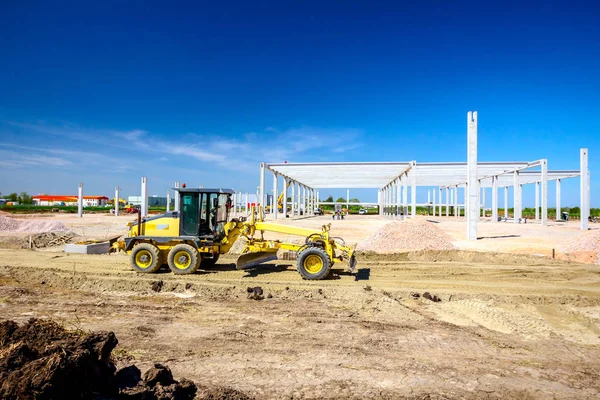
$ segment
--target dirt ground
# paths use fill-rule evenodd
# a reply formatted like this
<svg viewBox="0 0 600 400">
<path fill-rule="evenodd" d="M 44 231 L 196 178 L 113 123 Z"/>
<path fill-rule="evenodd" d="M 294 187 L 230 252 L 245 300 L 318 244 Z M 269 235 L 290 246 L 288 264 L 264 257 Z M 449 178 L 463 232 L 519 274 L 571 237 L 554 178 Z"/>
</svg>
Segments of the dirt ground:
<svg viewBox="0 0 600 400">
<path fill-rule="evenodd" d="M 92 256 L 24 250 L 0 250 L 0 318 L 23 322 L 32 317 L 50 318 L 77 329 L 114 331 L 120 342 L 115 352 L 119 366 L 134 362 L 144 370 L 156 362 L 168 363 L 174 374 L 200 383 L 228 386 L 258 398 L 427 398 L 597 398 L 600 394 L 600 270 L 597 266 L 568 264 L 524 256 L 499 256 L 450 252 L 415 254 L 403 257 L 370 256 L 360 262 L 358 275 L 352 276 L 338 268 L 330 280 L 315 282 L 302 281 L 290 261 L 279 261 L 251 271 L 235 271 L 232 258 L 225 257 L 213 270 L 202 270 L 192 276 L 175 276 L 168 272 L 141 276 L 130 269 L 125 255 L 104 255 Z M 246 288 L 260 285 L 265 293 L 262 301 L 248 299 Z M 422 298 L 425 291 L 440 297 L 441 303 Z M 152 291 L 153 282 L 162 281 L 161 292 Z"/>
<path fill-rule="evenodd" d="M 56 320 L 70 329 L 113 330 L 120 341 L 114 353 L 119 368 L 134 363 L 144 370 L 159 362 L 168 364 L 175 375 L 206 385 L 228 386 L 258 399 L 363 399 L 530 398 L 591 399 L 600 397 L 600 266 L 569 263 L 541 257 L 562 241 L 579 233 L 576 223 L 548 226 L 481 223 L 478 242 L 463 242 L 464 222 L 431 218 L 455 238 L 459 251 L 427 252 L 393 255 L 360 255 L 357 275 L 349 275 L 340 265 L 327 281 L 303 281 L 295 270 L 294 261 L 278 261 L 247 271 L 235 271 L 235 258 L 225 255 L 214 268 L 188 276 L 176 276 L 167 271 L 146 276 L 130 270 L 127 256 L 65 254 L 59 248 L 39 250 L 0 249 L 0 318 L 24 322 L 32 317 Z M 332 221 L 332 232 L 355 244 L 388 222 L 385 218 L 356 216 L 340 222 L 323 217 L 284 222 L 313 229 Z M 86 216 L 82 219 L 60 217 L 78 235 L 96 238 L 122 233 L 130 217 Z M 262 287 L 265 297 L 259 301 L 248 298 L 247 287 Z M 424 298 L 425 291 L 440 298 L 439 303 Z"/>
</svg>

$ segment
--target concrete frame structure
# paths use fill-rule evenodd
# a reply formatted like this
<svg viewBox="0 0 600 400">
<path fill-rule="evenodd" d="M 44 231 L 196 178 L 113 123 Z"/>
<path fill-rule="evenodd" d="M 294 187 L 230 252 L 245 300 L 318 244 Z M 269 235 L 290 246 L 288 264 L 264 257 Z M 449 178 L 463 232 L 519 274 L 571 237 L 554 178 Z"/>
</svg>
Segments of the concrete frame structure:
<svg viewBox="0 0 600 400">
<path fill-rule="evenodd" d="M 260 190 L 263 199 L 266 170 L 274 173 L 274 187 L 279 177 L 292 182 L 292 201 L 294 205 L 294 187 L 298 184 L 298 191 L 302 190 L 303 198 L 297 195 L 297 210 L 292 206 L 292 216 L 298 215 L 302 209 L 310 214 L 322 202 L 307 203 L 306 191 L 313 194 L 320 188 L 347 188 L 347 207 L 349 203 L 349 188 L 369 188 L 378 189 L 378 203 L 381 215 L 407 218 L 410 205 L 410 217 L 416 217 L 416 206 L 432 206 L 433 214 L 443 216 L 442 207 L 446 205 L 446 216 L 450 215 L 450 204 L 454 203 L 454 215 L 460 217 L 463 206 L 467 220 L 467 237 L 471 240 L 477 239 L 477 224 L 480 219 L 481 207 L 485 208 L 485 190 L 491 187 L 492 205 L 492 221 L 498 222 L 498 187 L 504 187 L 504 217 L 508 219 L 508 188 L 513 187 L 514 222 L 519 223 L 522 216 L 522 187 L 529 183 L 540 187 L 540 211 L 538 219 L 543 226 L 547 224 L 548 195 L 547 191 L 548 181 L 555 180 L 557 184 L 557 208 L 560 208 L 560 183 L 563 179 L 579 177 L 581 182 L 580 196 L 582 215 L 581 229 L 587 229 L 587 217 L 589 213 L 589 171 L 587 165 L 587 149 L 581 149 L 579 170 L 548 170 L 548 160 L 501 162 L 480 162 L 477 158 L 477 111 L 467 113 L 467 162 L 390 162 L 261 163 Z M 425 204 L 416 204 L 417 187 L 437 187 L 439 194 L 437 201 L 435 188 Z M 458 200 L 460 187 L 465 192 L 464 203 L 460 204 Z M 448 195 L 453 188 L 452 200 Z M 441 197 L 445 188 L 446 198 Z M 410 201 L 407 193 L 410 186 Z"/>
</svg>

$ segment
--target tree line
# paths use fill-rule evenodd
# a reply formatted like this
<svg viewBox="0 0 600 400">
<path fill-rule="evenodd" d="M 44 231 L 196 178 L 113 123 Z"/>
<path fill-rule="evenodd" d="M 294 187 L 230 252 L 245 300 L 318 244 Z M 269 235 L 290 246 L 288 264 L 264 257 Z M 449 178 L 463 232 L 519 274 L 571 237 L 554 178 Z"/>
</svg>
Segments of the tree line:
<svg viewBox="0 0 600 400">
<path fill-rule="evenodd" d="M 20 204 L 33 204 L 33 198 L 29 194 L 25 192 L 21 192 L 20 194 L 15 193 L 11 193 L 7 195 L 0 197 L 2 198 L 8 202 L 17 202 Z"/>
</svg>

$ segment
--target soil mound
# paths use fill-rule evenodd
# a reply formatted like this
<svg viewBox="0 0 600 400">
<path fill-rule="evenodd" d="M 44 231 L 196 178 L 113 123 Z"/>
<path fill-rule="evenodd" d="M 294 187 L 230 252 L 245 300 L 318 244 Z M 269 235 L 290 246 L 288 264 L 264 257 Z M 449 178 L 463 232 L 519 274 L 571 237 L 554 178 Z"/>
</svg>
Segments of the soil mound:
<svg viewBox="0 0 600 400">
<path fill-rule="evenodd" d="M 387 224 L 358 244 L 356 249 L 359 251 L 387 254 L 399 253 L 405 251 L 428 250 L 452 250 L 456 248 L 452 243 L 453 239 L 433 223 L 420 220 L 413 220 L 409 221 L 394 221 Z"/>
<path fill-rule="evenodd" d="M 53 232 L 68 231 L 69 229 L 62 223 L 57 221 L 39 220 L 23 220 L 0 215 L 0 232 L 13 232 L 17 233 L 22 232 L 29 232 L 36 233 Z"/>
<path fill-rule="evenodd" d="M 561 248 L 559 248 L 559 252 L 562 253 L 562 257 L 568 260 L 594 264 L 600 264 L 600 230 L 592 230 L 590 231 L 584 232 L 568 241 L 565 242 Z"/>
<path fill-rule="evenodd" d="M 145 373 L 143 379 L 138 368 L 132 365 L 117 371 L 111 359 L 111 353 L 118 341 L 113 332 L 98 332 L 87 334 L 77 331 L 67 331 L 54 322 L 31 319 L 24 325 L 19 327 L 13 320 L 0 323 L 0 399 L 111 399 L 190 400 L 195 398 L 197 390 L 195 383 L 185 379 L 178 381 L 174 380 L 171 371 L 163 365 L 157 364 Z"/>
</svg>

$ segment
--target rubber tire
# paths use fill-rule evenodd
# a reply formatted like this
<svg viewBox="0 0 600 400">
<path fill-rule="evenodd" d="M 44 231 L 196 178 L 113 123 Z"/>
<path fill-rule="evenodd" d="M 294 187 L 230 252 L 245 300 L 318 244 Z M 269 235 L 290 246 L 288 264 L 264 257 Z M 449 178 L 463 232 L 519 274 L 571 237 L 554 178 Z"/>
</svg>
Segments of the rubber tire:
<svg viewBox="0 0 600 400">
<path fill-rule="evenodd" d="M 171 271 L 176 274 L 180 275 L 187 274 L 192 274 L 196 272 L 200 265 L 200 258 L 197 249 L 190 245 L 186 244 L 178 244 L 171 249 L 168 254 L 168 265 Z M 185 251 L 191 259 L 190 266 L 185 269 L 181 269 L 176 267 L 174 261 L 175 254 L 181 251 Z"/>
<path fill-rule="evenodd" d="M 160 268 L 162 259 L 159 249 L 155 246 L 149 243 L 138 243 L 133 249 L 130 256 L 130 263 L 133 269 L 138 272 L 145 273 L 153 273 L 157 272 Z M 152 263 L 149 267 L 145 268 L 139 267 L 135 261 L 137 253 L 144 250 L 150 252 L 152 256 Z"/>
<path fill-rule="evenodd" d="M 212 267 L 218 262 L 220 255 L 221 254 L 214 254 L 213 258 L 201 258 L 201 264 L 200 264 L 202 268 L 208 268 Z"/>
<path fill-rule="evenodd" d="M 321 280 L 327 277 L 331 270 L 332 263 L 326 251 L 318 247 L 308 247 L 299 253 L 297 259 L 297 270 L 304 280 Z M 304 268 L 304 260 L 311 255 L 316 255 L 320 257 L 323 263 L 323 268 L 318 272 L 313 274 L 308 271 Z"/>
</svg>

